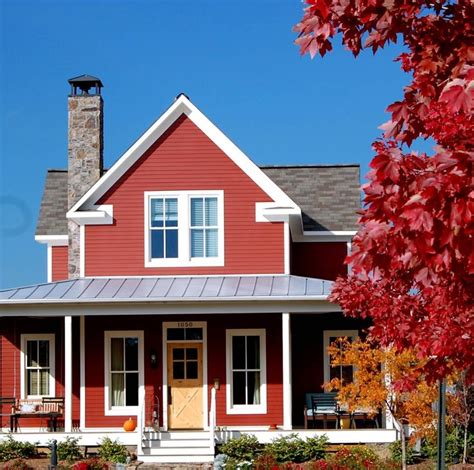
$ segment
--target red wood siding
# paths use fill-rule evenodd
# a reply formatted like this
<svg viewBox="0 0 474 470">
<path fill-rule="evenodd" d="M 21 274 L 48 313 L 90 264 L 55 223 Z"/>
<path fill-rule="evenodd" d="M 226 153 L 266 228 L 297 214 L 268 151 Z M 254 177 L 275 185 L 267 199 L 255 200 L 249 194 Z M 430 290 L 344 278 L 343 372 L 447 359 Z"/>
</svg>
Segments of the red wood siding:
<svg viewBox="0 0 474 470">
<path fill-rule="evenodd" d="M 219 377 L 221 381 L 221 388 L 217 393 L 217 425 L 259 425 L 282 424 L 283 419 L 282 402 L 281 329 L 281 315 L 253 315 L 225 316 L 221 315 L 205 316 L 193 316 L 192 321 L 207 321 L 208 367 L 209 394 L 215 377 Z M 86 427 L 121 427 L 129 415 L 117 416 L 106 416 L 104 412 L 105 403 L 104 392 L 104 330 L 144 330 L 145 341 L 144 348 L 144 357 L 146 400 L 145 417 L 147 423 L 151 421 L 154 402 L 158 401 L 162 404 L 162 321 L 177 321 L 177 317 L 148 317 L 136 316 L 131 320 L 125 317 L 86 317 Z M 243 328 L 266 328 L 267 390 L 267 415 L 226 415 L 226 333 L 225 329 L 240 329 Z M 158 353 L 158 364 L 156 368 L 152 368 L 149 360 L 151 352 Z M 164 411 L 160 408 L 160 418 Z"/>
<path fill-rule="evenodd" d="M 291 314 L 292 349 L 292 398 L 293 426 L 303 426 L 303 410 L 305 393 L 323 391 L 324 374 L 323 337 L 324 330 L 365 330 L 369 324 L 360 320 L 345 317 L 339 312 L 323 314 L 305 315 Z"/>
<path fill-rule="evenodd" d="M 21 370 L 20 366 L 21 334 L 55 334 L 55 370 L 56 380 L 55 393 L 57 397 L 64 397 L 64 320 L 60 318 L 39 319 L 18 317 L 14 319 L 3 317 L 0 332 L 0 396 L 21 398 Z M 79 318 L 73 318 L 73 391 L 72 404 L 73 410 L 72 417 L 78 427 L 79 420 L 79 392 L 80 388 L 79 379 Z M 41 424 L 39 420 L 27 419 L 20 421 L 20 428 L 37 427 Z"/>
<path fill-rule="evenodd" d="M 181 117 L 111 189 L 99 202 L 114 205 L 114 221 L 113 225 L 86 226 L 85 270 L 87 276 L 108 275 L 221 274 L 264 273 L 284 273 L 284 242 L 283 223 L 255 223 L 255 202 L 270 202 L 272 200 L 244 173 L 204 134 L 187 117 Z M 225 267 L 144 268 L 144 191 L 224 190 L 225 248 Z"/>
<path fill-rule="evenodd" d="M 56 281 L 68 279 L 68 246 L 52 246 L 52 281 Z"/>
<path fill-rule="evenodd" d="M 338 275 L 343 275 L 347 273 L 347 266 L 343 263 L 347 254 L 347 247 L 346 243 L 336 242 L 321 242 L 317 243 L 307 242 L 292 243 L 291 248 L 291 274 L 330 280 L 335 280 Z"/>
</svg>

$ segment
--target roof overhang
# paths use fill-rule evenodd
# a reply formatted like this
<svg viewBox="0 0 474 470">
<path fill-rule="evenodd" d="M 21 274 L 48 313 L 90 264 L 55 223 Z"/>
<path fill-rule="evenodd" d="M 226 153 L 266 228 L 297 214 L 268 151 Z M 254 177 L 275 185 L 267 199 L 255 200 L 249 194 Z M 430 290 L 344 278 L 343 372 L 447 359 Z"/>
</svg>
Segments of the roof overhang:
<svg viewBox="0 0 474 470">
<path fill-rule="evenodd" d="M 0 316 L 13 315 L 32 316 L 138 314 L 191 313 L 255 313 L 340 311 L 339 307 L 330 304 L 327 300 L 333 282 L 325 280 L 288 275 L 229 276 L 91 278 L 86 278 L 48 283 L 0 291 Z"/>
</svg>

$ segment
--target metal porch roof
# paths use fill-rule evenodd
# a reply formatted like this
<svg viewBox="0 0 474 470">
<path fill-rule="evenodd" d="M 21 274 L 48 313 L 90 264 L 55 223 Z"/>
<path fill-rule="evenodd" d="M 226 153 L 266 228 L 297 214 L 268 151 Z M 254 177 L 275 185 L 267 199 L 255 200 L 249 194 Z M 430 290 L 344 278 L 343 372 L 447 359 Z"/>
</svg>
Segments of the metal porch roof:
<svg viewBox="0 0 474 470">
<path fill-rule="evenodd" d="M 103 277 L 68 280 L 9 289 L 0 291 L 0 305 L 17 304 L 127 302 L 160 302 L 195 301 L 270 300 L 310 300 L 325 299 L 330 292 L 332 281 L 288 275 L 227 276 L 153 277 L 129 277 L 111 278 Z"/>
</svg>

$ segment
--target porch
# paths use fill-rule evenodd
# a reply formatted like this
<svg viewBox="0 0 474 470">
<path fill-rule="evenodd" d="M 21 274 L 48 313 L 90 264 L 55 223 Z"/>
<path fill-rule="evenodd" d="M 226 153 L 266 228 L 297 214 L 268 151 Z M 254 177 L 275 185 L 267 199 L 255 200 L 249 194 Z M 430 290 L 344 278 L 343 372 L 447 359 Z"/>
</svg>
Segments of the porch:
<svg viewBox="0 0 474 470">
<path fill-rule="evenodd" d="M 203 298 L 165 300 L 161 297 L 133 302 L 128 298 L 99 300 L 96 295 L 108 286 L 108 280 L 102 280 L 93 300 L 82 301 L 72 300 L 33 301 L 29 292 L 29 302 L 2 304 L 1 355 L 2 382 L 0 396 L 22 399 L 45 395 L 64 398 L 64 407 L 58 421 L 58 432 L 52 433 L 33 419 L 23 420 L 14 438 L 41 442 L 72 436 L 78 437 L 81 445 L 96 445 L 99 437 L 105 434 L 128 445 L 136 445 L 144 456 L 169 455 L 167 440 L 171 442 L 188 432 L 202 448 L 207 459 L 215 441 L 225 440 L 243 433 L 253 433 L 264 443 L 280 434 L 295 432 L 305 436 L 327 435 L 331 443 L 390 442 L 396 439 L 396 432 L 383 416 L 380 429 L 357 425 L 358 429 L 323 429 L 322 421 L 316 422 L 316 429 L 304 429 L 304 406 L 306 393 L 323 393 L 322 385 L 330 371 L 325 349 L 330 338 L 338 333 L 357 332 L 366 325 L 343 317 L 336 307 L 327 302 L 324 287 L 318 292 L 292 285 L 292 276 L 280 276 L 270 285 L 279 289 L 278 297 L 269 289 L 264 297 L 238 296 L 239 288 L 253 281 L 252 293 L 258 292 L 258 279 L 249 278 L 244 282 L 234 280 L 234 296 L 214 300 Z M 93 281 L 86 279 L 36 287 L 49 293 L 73 283 L 69 288 L 90 292 Z M 125 433 L 121 426 L 131 415 L 138 423 L 136 432 Z M 127 281 L 120 280 L 114 293 L 120 293 Z M 8 419 L 3 415 L 3 432 L 8 433 Z M 136 293 L 141 284 L 138 280 L 133 287 Z M 173 282 L 168 281 L 167 293 L 171 291 Z M 294 295 L 291 287 L 305 294 Z M 281 290 L 280 282 L 286 282 L 286 288 Z M 152 284 L 156 290 L 157 280 L 151 279 Z M 201 280 L 201 293 L 206 284 Z M 2 414 L 9 414 L 3 405 Z M 38 360 L 30 360 L 36 353 Z"/>
</svg>

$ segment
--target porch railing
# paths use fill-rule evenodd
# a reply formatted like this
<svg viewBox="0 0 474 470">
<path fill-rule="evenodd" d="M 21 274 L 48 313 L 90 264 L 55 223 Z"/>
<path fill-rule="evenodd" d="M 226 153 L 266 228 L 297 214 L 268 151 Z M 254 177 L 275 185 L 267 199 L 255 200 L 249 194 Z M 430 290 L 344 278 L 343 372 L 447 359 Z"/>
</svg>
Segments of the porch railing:
<svg viewBox="0 0 474 470">
<path fill-rule="evenodd" d="M 143 454 L 143 437 L 145 430 L 146 423 L 145 416 L 145 391 L 140 389 L 139 396 L 139 408 L 137 416 L 137 454 Z"/>
<path fill-rule="evenodd" d="M 216 391 L 215 387 L 211 387 L 211 399 L 209 415 L 209 419 L 210 441 L 210 450 L 211 454 L 214 454 L 215 446 L 215 439 L 216 417 Z"/>
</svg>

